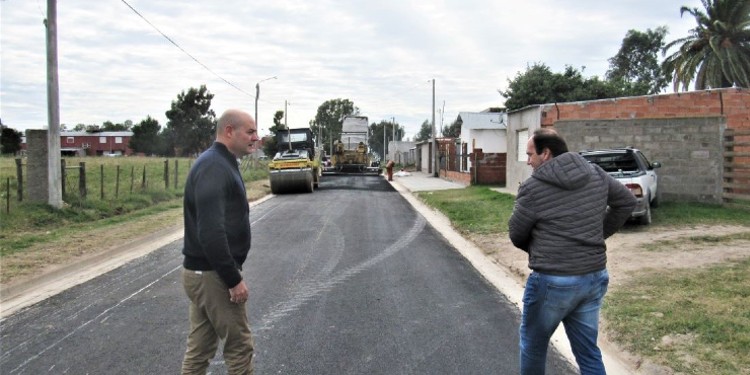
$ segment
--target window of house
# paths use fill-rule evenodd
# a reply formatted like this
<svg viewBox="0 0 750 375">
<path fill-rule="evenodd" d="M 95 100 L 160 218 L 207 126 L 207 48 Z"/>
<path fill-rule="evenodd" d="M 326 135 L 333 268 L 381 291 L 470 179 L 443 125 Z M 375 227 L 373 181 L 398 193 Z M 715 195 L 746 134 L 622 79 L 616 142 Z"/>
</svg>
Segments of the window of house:
<svg viewBox="0 0 750 375">
<path fill-rule="evenodd" d="M 122 142 L 122 137 L 115 137 L 115 143 L 117 144 L 121 144 Z"/>
<path fill-rule="evenodd" d="M 74 142 L 74 137 L 66 137 L 66 143 L 69 144 L 73 144 Z"/>
<path fill-rule="evenodd" d="M 526 153 L 526 149 L 527 143 L 529 139 L 529 133 L 528 129 L 524 129 L 517 132 L 516 136 L 517 144 L 517 161 L 524 162 L 528 161 L 528 157 Z"/>
<path fill-rule="evenodd" d="M 104 136 L 100 137 L 99 136 L 99 140 L 100 144 L 104 144 L 108 142 L 107 141 L 106 137 L 102 137 Z"/>
</svg>

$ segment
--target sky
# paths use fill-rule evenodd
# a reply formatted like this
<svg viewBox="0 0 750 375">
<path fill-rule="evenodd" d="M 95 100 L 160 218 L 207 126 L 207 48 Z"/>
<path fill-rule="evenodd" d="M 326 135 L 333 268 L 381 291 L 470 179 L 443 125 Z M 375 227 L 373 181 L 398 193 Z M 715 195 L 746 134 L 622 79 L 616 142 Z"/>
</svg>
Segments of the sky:
<svg viewBox="0 0 750 375">
<path fill-rule="evenodd" d="M 256 89 L 258 84 L 258 122 L 261 134 L 267 134 L 275 112 L 286 108 L 289 127 L 307 127 L 322 103 L 334 99 L 350 99 L 370 123 L 393 120 L 406 129 L 406 137 L 413 138 L 425 120 L 431 121 L 434 102 L 436 123 L 439 127 L 451 124 L 461 112 L 476 112 L 503 105 L 504 99 L 497 90 L 507 90 L 508 82 L 534 63 L 545 63 L 555 72 L 562 72 L 567 64 L 582 70 L 585 77 L 604 76 L 628 29 L 642 31 L 668 26 L 667 42 L 686 36 L 696 21 L 688 14 L 680 17 L 680 6 L 703 8 L 699 0 L 368 0 L 224 0 L 220 1 L 112 0 L 60 0 L 57 5 L 57 34 L 60 122 L 70 128 L 78 124 L 122 123 L 130 119 L 135 125 L 150 116 L 166 127 L 166 112 L 181 92 L 204 85 L 214 95 L 211 108 L 219 115 L 228 108 L 240 108 L 254 116 Z M 0 0 L 0 118 L 4 125 L 21 131 L 48 127 L 46 41 L 47 0 Z"/>
</svg>

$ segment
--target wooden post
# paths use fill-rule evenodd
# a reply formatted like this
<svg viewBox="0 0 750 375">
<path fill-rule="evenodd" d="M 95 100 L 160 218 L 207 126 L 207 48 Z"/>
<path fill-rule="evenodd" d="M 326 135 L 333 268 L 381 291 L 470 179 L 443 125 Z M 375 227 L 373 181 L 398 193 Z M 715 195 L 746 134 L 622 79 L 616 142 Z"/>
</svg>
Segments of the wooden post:
<svg viewBox="0 0 750 375">
<path fill-rule="evenodd" d="M 146 166 L 145 164 L 143 168 L 142 179 L 141 190 L 144 191 L 145 191 L 147 185 L 146 178 Z"/>
<path fill-rule="evenodd" d="M 6 192 L 6 214 L 9 213 L 10 205 L 10 177 L 7 177 Z"/>
<path fill-rule="evenodd" d="M 104 201 L 104 165 L 102 165 L 104 164 L 100 165 L 100 199 Z"/>
<path fill-rule="evenodd" d="M 87 196 L 86 175 L 86 173 L 85 162 L 80 162 L 79 165 L 80 170 L 79 171 L 79 194 L 82 200 L 85 200 Z"/>
<path fill-rule="evenodd" d="M 18 183 L 17 185 L 18 201 L 22 203 L 23 197 L 23 176 L 22 159 L 20 158 L 16 158 L 15 161 L 16 161 L 17 179 Z"/>
<path fill-rule="evenodd" d="M 168 190 L 169 188 L 169 164 L 168 160 L 165 160 L 164 163 L 164 174 L 165 190 Z"/>
<path fill-rule="evenodd" d="M 178 170 L 178 161 L 176 158 L 174 164 L 174 189 L 176 190 L 178 187 L 178 175 L 179 177 Z"/>
<path fill-rule="evenodd" d="M 66 161 L 65 159 L 61 159 L 60 164 L 61 162 L 61 195 L 64 202 L 64 200 L 66 193 L 66 183 L 67 179 L 66 172 Z"/>
<path fill-rule="evenodd" d="M 116 179 L 115 194 L 115 198 L 116 200 L 119 196 L 119 185 L 120 171 L 120 167 L 119 163 L 116 167 Z"/>
<path fill-rule="evenodd" d="M 131 166 L 131 177 L 130 190 L 130 194 L 134 193 L 133 192 L 134 182 L 134 166 Z"/>
</svg>

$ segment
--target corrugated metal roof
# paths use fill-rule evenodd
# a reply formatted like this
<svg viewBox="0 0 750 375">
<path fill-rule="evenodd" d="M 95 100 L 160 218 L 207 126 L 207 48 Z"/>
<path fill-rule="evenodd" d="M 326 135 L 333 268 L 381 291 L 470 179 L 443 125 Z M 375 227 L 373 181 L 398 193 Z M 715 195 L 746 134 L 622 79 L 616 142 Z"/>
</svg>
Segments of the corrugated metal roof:
<svg viewBox="0 0 750 375">
<path fill-rule="evenodd" d="M 491 113 L 483 112 L 479 113 L 475 112 L 460 112 L 458 117 L 462 120 L 462 127 L 469 129 L 507 129 L 507 113 L 503 112 L 495 112 Z"/>
</svg>

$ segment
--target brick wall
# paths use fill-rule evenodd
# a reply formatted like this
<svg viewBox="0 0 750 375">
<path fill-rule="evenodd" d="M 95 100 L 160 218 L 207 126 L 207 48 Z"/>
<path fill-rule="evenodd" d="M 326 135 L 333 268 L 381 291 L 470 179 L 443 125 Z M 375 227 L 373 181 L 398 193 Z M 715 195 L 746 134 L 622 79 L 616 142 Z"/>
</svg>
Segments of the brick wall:
<svg viewBox="0 0 750 375">
<path fill-rule="evenodd" d="M 469 174 L 474 178 L 474 184 L 506 185 L 506 179 L 507 153 L 483 153 L 481 149 L 477 149 L 469 156 L 472 163 Z"/>
<path fill-rule="evenodd" d="M 661 95 L 616 98 L 582 102 L 547 104 L 543 106 L 541 116 L 541 126 L 552 126 L 556 121 L 576 119 L 623 119 L 704 117 L 726 116 L 727 127 L 731 129 L 750 129 L 750 90 L 739 88 L 708 90 Z"/>
<path fill-rule="evenodd" d="M 616 98 L 581 102 L 550 104 L 541 105 L 541 126 L 557 126 L 569 121 L 619 120 L 621 124 L 628 124 L 627 120 L 635 121 L 648 120 L 672 120 L 685 122 L 689 119 L 706 119 L 710 122 L 720 117 L 724 119 L 723 125 L 715 135 L 721 139 L 725 129 L 742 130 L 750 130 L 750 90 L 742 88 L 719 89 L 646 96 Z M 669 196 L 676 199 L 688 198 L 704 201 L 715 201 L 714 189 L 706 188 L 711 181 L 719 187 L 723 176 L 711 173 L 707 176 L 697 174 L 687 179 L 682 175 L 673 176 L 670 168 L 661 170 L 661 175 L 666 178 L 665 188 Z M 649 134 L 630 134 L 626 131 L 622 133 L 597 135 L 592 133 L 585 143 L 611 144 L 622 143 L 651 151 L 661 149 L 664 138 L 657 133 Z M 714 160 L 715 152 L 712 148 L 707 155 L 705 142 L 693 143 L 688 140 L 681 146 L 689 157 L 678 160 L 663 159 L 677 165 L 687 160 L 695 163 L 697 157 L 703 160 Z M 746 171 L 750 169 L 750 156 L 739 156 L 722 161 L 739 165 L 735 169 Z M 741 155 L 750 154 L 750 146 L 745 142 L 740 142 L 731 150 Z M 667 136 L 691 136 L 677 128 L 672 128 Z M 692 192 L 687 192 L 680 184 L 697 185 Z M 646 126 L 659 126 L 666 123 L 655 121 L 642 123 Z M 733 180 L 741 184 L 747 181 L 747 177 Z M 668 145 L 673 140 L 667 140 Z M 721 163 L 718 168 L 723 169 Z"/>
</svg>

